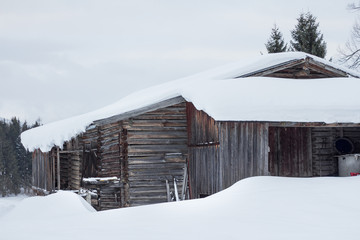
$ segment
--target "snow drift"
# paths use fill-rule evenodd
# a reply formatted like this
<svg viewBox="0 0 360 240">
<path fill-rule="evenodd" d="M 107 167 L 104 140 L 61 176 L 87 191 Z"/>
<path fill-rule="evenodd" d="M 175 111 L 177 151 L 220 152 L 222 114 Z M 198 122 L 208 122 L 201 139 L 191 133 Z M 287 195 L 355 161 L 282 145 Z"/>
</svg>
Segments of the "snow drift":
<svg viewBox="0 0 360 240">
<path fill-rule="evenodd" d="M 68 217 L 74 215 L 80 215 L 85 214 L 91 212 L 96 212 L 96 210 L 90 205 L 81 197 L 69 191 L 58 191 L 60 192 L 43 197 L 39 196 L 27 198 L 23 200 L 15 206 L 13 210 L 6 215 L 7 219 L 15 221 L 19 219 L 19 218 L 24 219 L 31 218 L 29 219 L 38 218 L 47 219 L 51 219 L 55 217 Z"/>
<path fill-rule="evenodd" d="M 240 239 L 255 240 L 272 239 L 276 240 L 301 239 L 354 239 L 358 234 L 360 207 L 358 200 L 360 196 L 358 189 L 360 182 L 360 177 L 298 178 L 270 177 L 253 177 L 241 181 L 223 191 L 204 199 L 192 200 L 97 212 L 89 212 L 81 205 L 76 197 L 72 198 L 73 204 L 71 211 L 63 208 L 63 214 L 57 210 L 58 204 L 69 201 L 68 196 L 62 193 L 42 198 L 37 197 L 32 200 L 33 204 L 22 207 L 21 211 L 15 208 L 12 212 L 0 219 L 1 232 L 3 239 L 35 239 L 39 240 L 52 239 L 109 239 L 121 237 L 123 239 L 218 239 Z M 9 218 L 16 211 L 17 218 Z M 51 209 L 42 206 L 52 205 Z M 70 200 L 66 207 L 71 207 Z M 29 212 L 28 207 L 34 208 Z"/>
</svg>

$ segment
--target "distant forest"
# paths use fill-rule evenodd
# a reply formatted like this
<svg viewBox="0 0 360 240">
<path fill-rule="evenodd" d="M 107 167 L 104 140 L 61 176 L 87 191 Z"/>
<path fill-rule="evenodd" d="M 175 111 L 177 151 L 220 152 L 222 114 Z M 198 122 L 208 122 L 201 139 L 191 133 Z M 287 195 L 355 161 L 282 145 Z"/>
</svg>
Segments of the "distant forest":
<svg viewBox="0 0 360 240">
<path fill-rule="evenodd" d="M 25 122 L 22 124 L 18 118 L 13 118 L 10 120 L 1 119 L 0 122 L 0 194 L 3 196 L 20 193 L 22 188 L 26 190 L 31 187 L 32 168 L 31 153 L 25 149 L 21 142 L 20 136 L 21 132 L 40 125 L 38 121 L 34 124 L 30 126 Z"/>
</svg>

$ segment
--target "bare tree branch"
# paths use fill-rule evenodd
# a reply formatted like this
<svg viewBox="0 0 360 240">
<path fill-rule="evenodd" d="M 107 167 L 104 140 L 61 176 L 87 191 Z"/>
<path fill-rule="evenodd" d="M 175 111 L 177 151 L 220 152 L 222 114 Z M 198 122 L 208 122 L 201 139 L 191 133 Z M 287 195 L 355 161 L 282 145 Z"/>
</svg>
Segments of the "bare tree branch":
<svg viewBox="0 0 360 240">
<path fill-rule="evenodd" d="M 353 26 L 350 39 L 345 44 L 344 48 L 339 48 L 338 50 L 341 56 L 340 61 L 347 65 L 348 67 L 353 68 L 359 68 L 360 66 L 360 23 L 359 25 L 360 16 L 358 20 L 357 20 Z M 356 11 L 360 10 L 360 0 L 357 4 L 353 3 L 348 5 L 348 9 L 351 10 Z"/>
</svg>

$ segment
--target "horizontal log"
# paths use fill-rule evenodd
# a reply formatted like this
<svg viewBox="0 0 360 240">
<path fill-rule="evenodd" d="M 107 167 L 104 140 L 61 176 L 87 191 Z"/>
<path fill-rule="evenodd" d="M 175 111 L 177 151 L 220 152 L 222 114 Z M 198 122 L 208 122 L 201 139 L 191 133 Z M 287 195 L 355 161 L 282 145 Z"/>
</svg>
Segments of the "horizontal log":
<svg viewBox="0 0 360 240">
<path fill-rule="evenodd" d="M 181 154 L 187 152 L 187 146 L 185 145 L 173 145 L 167 144 L 169 145 L 129 145 L 128 148 L 128 152 L 129 156 L 131 153 L 136 153 L 143 152 L 141 153 L 156 152 L 174 153 L 178 153 Z"/>
<path fill-rule="evenodd" d="M 105 152 L 102 152 L 102 155 L 103 157 L 108 156 L 115 156 L 120 154 L 119 148 L 111 150 L 109 150 Z"/>
<path fill-rule="evenodd" d="M 183 138 L 178 138 L 180 139 L 174 138 L 171 139 L 167 138 L 168 139 L 158 138 L 154 139 L 148 138 L 144 139 L 140 138 L 141 139 L 128 139 L 128 145 L 164 145 L 168 144 L 175 145 L 182 145 L 186 146 L 187 144 L 187 139 Z"/>
<path fill-rule="evenodd" d="M 129 175 L 129 182 L 137 181 L 142 180 L 150 181 L 157 180 L 163 180 L 168 179 L 169 181 L 174 179 L 175 178 L 181 181 L 183 176 L 183 170 L 181 174 L 164 174 L 158 175 L 160 174 L 146 175 L 138 175 L 140 174 L 133 175 Z"/>
<path fill-rule="evenodd" d="M 108 209 L 119 208 L 120 206 L 120 202 L 102 202 L 100 199 L 100 206 L 102 210 Z"/>
<path fill-rule="evenodd" d="M 154 170 L 167 169 L 171 170 L 174 169 L 184 169 L 185 165 L 184 163 L 163 163 L 153 164 L 145 163 L 143 164 L 129 164 L 128 167 L 129 170 L 142 169 L 156 169 Z"/>
<path fill-rule="evenodd" d="M 126 112 L 121 114 L 115 115 L 111 117 L 98 120 L 93 123 L 97 125 L 101 126 L 127 119 L 141 115 L 148 112 L 155 111 L 158 109 L 165 108 L 172 105 L 181 103 L 186 101 L 180 96 L 172 98 L 157 103 L 151 104 L 145 107 L 139 108 L 135 110 Z"/>
<path fill-rule="evenodd" d="M 118 162 L 116 163 L 120 162 L 121 158 L 120 159 L 120 154 L 118 155 L 106 155 L 102 157 L 101 161 L 105 163 Z"/>
<path fill-rule="evenodd" d="M 186 158 L 183 157 L 164 159 L 159 159 L 145 160 L 136 158 L 134 159 L 130 158 L 128 158 L 128 163 L 129 165 L 146 164 L 151 164 L 168 163 L 184 163 L 186 162 Z"/>
<path fill-rule="evenodd" d="M 167 200 L 167 198 L 166 194 L 162 195 L 134 195 L 130 194 L 130 199 L 131 203 L 133 201 L 152 202 L 156 200 L 165 200 L 163 199 Z"/>
<path fill-rule="evenodd" d="M 170 112 L 170 113 L 175 112 L 187 113 L 186 112 L 186 106 L 185 104 L 183 105 L 176 105 L 175 107 L 175 105 L 163 108 L 160 108 L 156 110 L 145 113 L 144 114 L 144 115 L 151 114 L 162 114 Z"/>
<path fill-rule="evenodd" d="M 156 181 L 132 181 L 129 183 L 130 187 L 130 189 L 145 188 L 143 189 L 152 188 L 161 188 L 165 186 L 165 180 L 158 180 Z"/>
<path fill-rule="evenodd" d="M 179 120 L 186 121 L 186 115 L 180 114 L 182 115 L 141 115 L 131 119 L 132 120 L 134 121 L 139 120 L 159 120 L 163 119 L 172 120 Z"/>
<path fill-rule="evenodd" d="M 187 130 L 187 126 L 182 126 L 179 123 L 179 126 L 123 126 L 129 131 L 127 132 L 139 131 L 162 132 L 173 131 L 186 132 Z"/>
<path fill-rule="evenodd" d="M 127 153 L 128 158 L 140 158 L 150 156 L 148 157 L 152 156 L 156 156 L 161 155 L 172 154 L 168 152 L 158 152 L 152 151 L 154 152 L 145 152 L 147 153 L 139 152 L 135 152 Z M 177 155 L 179 156 L 183 155 L 184 156 L 188 153 L 184 151 L 185 152 L 179 153 L 172 153 Z"/>
<path fill-rule="evenodd" d="M 155 138 L 153 139 L 160 138 L 186 138 L 187 140 L 187 133 L 183 131 L 179 132 L 169 131 L 160 132 L 154 131 L 130 131 L 132 132 L 128 132 L 127 138 L 129 139 L 134 138 Z"/>
<path fill-rule="evenodd" d="M 159 175 L 157 176 L 166 175 L 174 175 L 182 176 L 184 171 L 183 170 L 182 168 L 178 168 L 174 167 L 175 168 L 161 168 L 157 169 L 153 168 L 132 168 L 128 170 L 129 174 L 129 176 L 136 176 L 143 175 L 144 177 L 152 175 Z M 131 166 L 135 166 L 137 165 L 133 165 Z"/>
<path fill-rule="evenodd" d="M 319 148 L 321 149 L 313 149 L 312 152 L 314 154 L 330 154 L 333 153 L 328 151 L 330 150 L 326 149 L 323 149 Z"/>
</svg>

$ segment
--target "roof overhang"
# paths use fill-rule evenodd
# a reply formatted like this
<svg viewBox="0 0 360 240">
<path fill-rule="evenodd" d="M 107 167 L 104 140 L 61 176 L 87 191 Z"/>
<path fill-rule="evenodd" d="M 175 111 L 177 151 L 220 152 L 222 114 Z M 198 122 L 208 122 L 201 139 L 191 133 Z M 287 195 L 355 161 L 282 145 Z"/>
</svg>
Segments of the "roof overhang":
<svg viewBox="0 0 360 240">
<path fill-rule="evenodd" d="M 292 78 L 302 78 L 306 79 L 315 78 L 321 78 L 344 77 L 349 77 L 347 76 L 358 77 L 348 73 L 344 71 L 323 63 L 316 60 L 308 56 L 302 59 L 296 59 L 288 61 L 261 69 L 256 71 L 241 75 L 235 78 L 254 77 L 258 76 L 265 77 L 269 77 Z"/>
<path fill-rule="evenodd" d="M 96 120 L 93 123 L 94 125 L 99 126 L 105 125 L 111 123 L 119 121 L 140 115 L 148 112 L 153 111 L 170 106 L 184 102 L 185 102 L 185 100 L 182 96 L 178 96 L 173 98 L 168 99 L 143 107 L 130 111 L 116 115 L 107 118 Z"/>
</svg>

